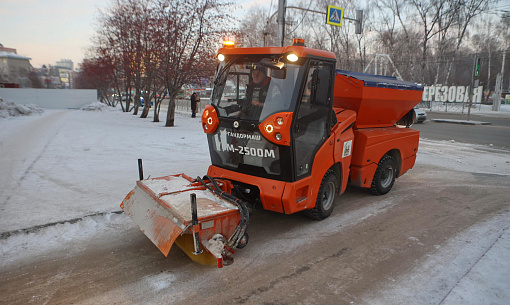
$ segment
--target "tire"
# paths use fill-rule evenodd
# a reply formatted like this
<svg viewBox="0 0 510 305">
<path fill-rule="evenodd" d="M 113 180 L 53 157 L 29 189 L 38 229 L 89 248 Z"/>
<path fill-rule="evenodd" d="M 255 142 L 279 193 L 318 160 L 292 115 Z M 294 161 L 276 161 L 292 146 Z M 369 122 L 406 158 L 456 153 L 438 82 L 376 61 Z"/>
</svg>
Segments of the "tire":
<svg viewBox="0 0 510 305">
<path fill-rule="evenodd" d="M 397 163 L 395 159 L 389 155 L 385 155 L 380 161 L 374 176 L 370 190 L 372 194 L 377 195 L 383 195 L 389 192 L 394 184 L 396 178 L 397 172 Z"/>
<path fill-rule="evenodd" d="M 311 218 L 317 220 L 322 220 L 330 216 L 334 208 L 334 205 L 338 188 L 338 180 L 336 174 L 330 170 L 325 175 L 322 181 L 317 195 L 316 204 L 314 208 L 305 211 L 306 215 Z"/>
</svg>

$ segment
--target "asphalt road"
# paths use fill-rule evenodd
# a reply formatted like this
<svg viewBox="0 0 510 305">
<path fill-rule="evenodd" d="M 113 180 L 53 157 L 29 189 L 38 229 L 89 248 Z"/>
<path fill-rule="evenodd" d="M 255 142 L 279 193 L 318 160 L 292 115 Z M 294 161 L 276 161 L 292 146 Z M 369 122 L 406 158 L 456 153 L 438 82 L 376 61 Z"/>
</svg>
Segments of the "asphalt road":
<svg viewBox="0 0 510 305">
<path fill-rule="evenodd" d="M 427 112 L 428 120 L 424 123 L 416 124 L 412 127 L 420 131 L 420 137 L 432 140 L 442 140 L 449 141 L 453 140 L 459 142 L 485 145 L 507 150 L 510 150 L 510 117 L 479 115 L 471 115 L 470 120 L 475 121 L 488 122 L 492 125 L 471 125 L 447 123 L 438 123 L 433 121 L 433 119 L 444 119 L 467 120 L 467 114 Z"/>
<path fill-rule="evenodd" d="M 441 270 L 449 270 L 451 264 L 457 264 L 455 255 L 449 260 L 438 256 L 438 251 L 462 231 L 509 209 L 508 192 L 509 176 L 474 174 L 417 165 L 411 174 L 400 177 L 388 196 L 373 196 L 357 188 L 349 188 L 346 193 L 337 199 L 337 205 L 331 217 L 321 222 L 312 221 L 300 215 L 284 215 L 258 210 L 254 213 L 250 227 L 250 243 L 246 248 L 236 251 L 236 263 L 222 269 L 201 266 L 192 262 L 175 246 L 166 259 L 137 228 L 102 232 L 102 237 L 61 249 L 47 255 L 35 257 L 0 271 L 0 304 L 377 304 L 398 304 L 396 300 L 381 298 L 372 299 L 372 293 L 383 291 L 398 278 L 405 279 L 429 257 L 438 257 Z M 435 274 L 433 280 L 427 273 L 423 274 L 430 283 L 421 283 L 418 291 L 399 304 L 438 304 L 447 297 L 458 278 L 465 276 L 479 257 L 475 257 L 457 273 Z M 463 244 L 467 247 L 478 245 L 483 241 L 471 239 Z M 470 249 L 455 249 L 454 253 L 471 253 Z M 491 241 L 482 252 L 490 249 Z M 426 301 L 417 302 L 422 296 Z"/>
</svg>

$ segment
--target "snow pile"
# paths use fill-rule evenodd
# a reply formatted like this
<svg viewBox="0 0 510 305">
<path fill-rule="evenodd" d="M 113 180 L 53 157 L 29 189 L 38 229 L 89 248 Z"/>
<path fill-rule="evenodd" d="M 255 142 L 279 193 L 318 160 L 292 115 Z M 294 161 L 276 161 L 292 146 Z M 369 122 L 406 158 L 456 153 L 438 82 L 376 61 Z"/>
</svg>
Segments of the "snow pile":
<svg viewBox="0 0 510 305">
<path fill-rule="evenodd" d="M 133 227 L 133 224 L 129 222 L 124 214 L 107 213 L 101 215 L 91 216 L 87 216 L 76 222 L 67 222 L 41 228 L 28 233 L 14 233 L 10 236 L 6 238 L 0 239 L 0 267 L 35 257 L 43 256 L 55 249 L 62 249 L 69 252 L 69 249 L 80 250 L 83 243 L 87 240 L 104 237 L 109 232 L 115 234 Z M 16 255 L 11 254 L 16 253 Z"/>
<path fill-rule="evenodd" d="M 44 110 L 38 106 L 33 104 L 25 105 L 19 105 L 12 101 L 4 101 L 0 96 L 0 118 L 14 117 L 21 116 L 28 116 L 34 114 L 39 114 L 44 112 Z"/>
<path fill-rule="evenodd" d="M 86 111 L 100 111 L 104 110 L 107 105 L 103 103 L 96 101 L 96 102 L 83 106 L 79 109 Z"/>
</svg>

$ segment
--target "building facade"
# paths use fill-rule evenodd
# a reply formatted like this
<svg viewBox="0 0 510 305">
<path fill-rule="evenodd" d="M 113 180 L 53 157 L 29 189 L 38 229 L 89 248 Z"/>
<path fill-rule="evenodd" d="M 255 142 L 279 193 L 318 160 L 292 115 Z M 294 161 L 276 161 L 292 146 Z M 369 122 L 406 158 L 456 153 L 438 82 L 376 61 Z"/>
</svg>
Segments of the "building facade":
<svg viewBox="0 0 510 305">
<path fill-rule="evenodd" d="M 17 54 L 16 49 L 11 48 L 7 48 L 0 44 L 0 86 L 5 87 L 31 87 L 31 83 L 28 77 L 30 72 L 31 65 L 30 64 L 30 60 L 31 58 L 23 56 Z"/>
</svg>

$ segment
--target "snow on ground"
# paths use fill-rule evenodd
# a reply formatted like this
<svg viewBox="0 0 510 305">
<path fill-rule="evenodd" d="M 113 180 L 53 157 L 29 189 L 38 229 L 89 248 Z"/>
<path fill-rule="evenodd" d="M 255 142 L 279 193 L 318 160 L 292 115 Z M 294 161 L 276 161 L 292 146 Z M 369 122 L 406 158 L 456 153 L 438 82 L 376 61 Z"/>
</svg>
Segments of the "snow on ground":
<svg viewBox="0 0 510 305">
<path fill-rule="evenodd" d="M 133 187 L 138 178 L 137 159 L 143 158 L 145 175 L 154 177 L 184 172 L 193 177 L 204 174 L 210 162 L 207 143 L 200 124 L 200 118 L 192 119 L 188 113 L 176 112 L 176 127 L 166 129 L 163 122 L 155 123 L 150 119 L 142 119 L 113 108 L 91 105 L 82 110 L 48 110 L 36 116 L 16 117 L 0 120 L 0 188 L 0 267 L 4 267 L 38 255 L 44 255 L 58 248 L 67 248 L 77 244 L 82 240 L 104 237 L 106 232 L 113 238 L 117 232 L 133 229 L 134 225 L 125 215 L 112 213 L 120 210 L 119 205 L 123 198 Z M 381 292 L 374 300 L 400 301 L 409 295 L 420 295 L 416 284 L 423 284 L 432 273 L 451 281 L 445 272 L 460 272 L 465 266 L 461 262 L 482 256 L 465 277 L 456 273 L 454 278 L 462 278 L 444 300 L 445 305 L 463 303 L 466 299 L 478 304 L 485 303 L 475 301 L 481 296 L 489 295 L 499 301 L 510 302 L 510 297 L 507 288 L 510 284 L 510 232 L 501 229 L 510 217 L 508 212 L 467 231 L 444 247 L 431 259 L 423 264 L 415 279 Z M 433 165 L 459 171 L 505 175 L 510 174 L 510 156 L 508 152 L 480 146 L 446 141 L 440 142 L 421 139 L 417 164 Z M 382 200 L 375 211 L 360 211 L 342 223 L 361 221 L 368 215 L 382 211 L 387 203 Z M 445 268 L 439 261 L 457 254 L 460 248 L 464 257 L 460 257 L 460 268 Z M 478 235 L 486 237 L 487 244 L 465 249 L 466 240 Z M 440 288 L 432 285 L 423 288 L 433 294 Z M 158 290 L 168 284 L 151 281 Z M 291 251 L 297 244 L 287 243 L 289 248 L 281 251 Z M 69 224 L 65 220 L 80 219 Z M 484 255 L 479 252 L 490 247 Z M 166 116 L 162 112 L 161 121 Z M 59 223 L 45 227 L 49 223 Z"/>
<path fill-rule="evenodd" d="M 365 300 L 367 304 L 446 304 L 450 305 L 461 304 L 510 304 L 510 292 L 508 288 L 510 284 L 510 230 L 508 230 L 508 219 L 510 219 L 510 210 L 480 224 L 470 228 L 441 247 L 438 246 L 438 252 L 428 258 L 409 276 L 398 279 L 391 285 L 374 293 Z M 478 241 L 475 245 L 473 240 Z"/>
<path fill-rule="evenodd" d="M 510 114 L 510 104 L 502 104 L 499 111 L 492 111 L 492 105 L 476 104 L 471 109 L 470 114 L 484 116 L 508 117 Z M 432 102 L 429 109 L 431 109 L 435 112 L 458 113 L 462 113 L 467 115 L 468 111 L 467 107 L 462 108 L 462 104 L 450 103 L 446 104 L 442 102 Z M 429 107 L 419 107 L 427 110 Z"/>
<path fill-rule="evenodd" d="M 12 101 L 4 101 L 0 96 L 0 118 L 16 117 L 21 116 L 25 116 L 42 113 L 45 111 L 41 107 L 32 104 L 26 105 L 19 105 Z"/>
<path fill-rule="evenodd" d="M 510 159 L 508 155 L 508 151 L 495 149 L 487 146 L 462 143 L 451 141 L 435 141 L 420 138 L 419 150 L 417 157 L 417 162 L 419 163 L 447 168 L 457 171 L 486 174 L 508 175 L 510 172 Z"/>
<path fill-rule="evenodd" d="M 143 119 L 110 107 L 103 108 L 94 103 L 84 110 L 62 110 L 48 109 L 38 116 L 13 117 L 0 120 L 0 187 L 0 267 L 32 256 L 50 251 L 57 245 L 64 247 L 76 241 L 98 236 L 102 230 L 116 228 L 120 218 L 124 230 L 134 225 L 123 215 L 102 214 L 119 210 L 121 202 L 138 180 L 138 158 L 142 158 L 145 177 L 155 177 L 184 172 L 193 177 L 204 175 L 210 162 L 207 142 L 200 124 L 200 118 L 193 119 L 186 113 L 176 113 L 176 127 L 164 128 L 164 122 L 154 123 L 151 118 Z M 50 223 L 56 223 L 95 214 L 100 214 L 72 224 L 61 224 L 44 228 L 38 227 Z M 17 229 L 30 234 L 16 234 Z"/>
</svg>

